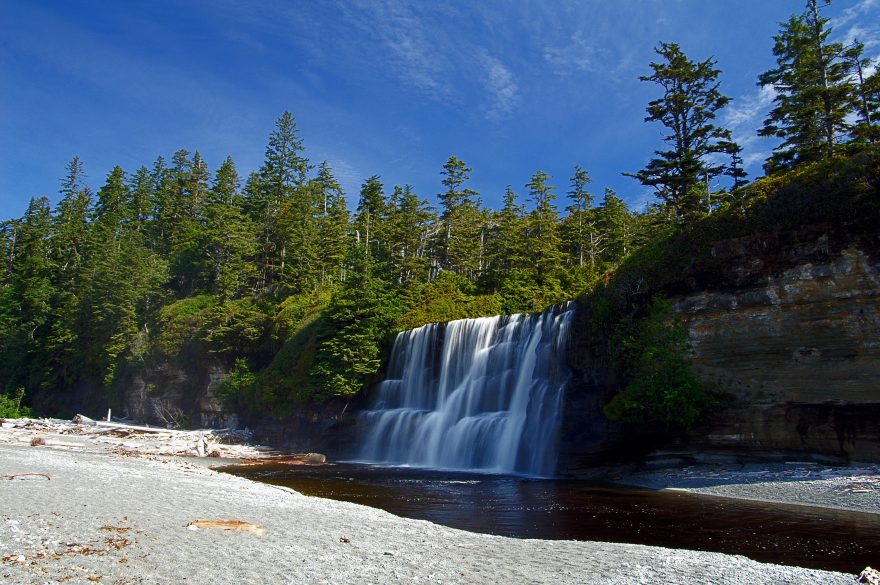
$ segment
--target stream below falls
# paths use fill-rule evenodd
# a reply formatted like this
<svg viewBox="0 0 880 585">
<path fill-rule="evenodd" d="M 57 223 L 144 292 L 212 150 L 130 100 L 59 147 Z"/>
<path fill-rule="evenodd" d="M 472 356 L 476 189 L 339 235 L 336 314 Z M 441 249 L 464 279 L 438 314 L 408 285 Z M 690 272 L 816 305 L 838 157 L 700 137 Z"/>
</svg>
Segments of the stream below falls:
<svg viewBox="0 0 880 585">
<path fill-rule="evenodd" d="M 349 464 L 318 466 L 299 466 L 271 463 L 254 466 L 232 467 L 222 470 L 262 482 L 289 487 L 303 494 L 347 501 L 383 509 L 400 516 L 426 520 L 462 530 L 520 538 L 621 542 L 738 554 L 760 561 L 856 574 L 880 559 L 880 518 L 876 515 L 792 505 L 773 504 L 606 485 L 573 480 L 530 479 L 521 477 Z"/>
</svg>

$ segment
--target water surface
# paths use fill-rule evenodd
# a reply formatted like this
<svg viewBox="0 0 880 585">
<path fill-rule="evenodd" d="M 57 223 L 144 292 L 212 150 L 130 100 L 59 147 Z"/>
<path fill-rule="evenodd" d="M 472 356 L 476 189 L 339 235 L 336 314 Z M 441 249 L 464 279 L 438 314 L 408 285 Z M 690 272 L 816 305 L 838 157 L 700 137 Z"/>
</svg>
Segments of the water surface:
<svg viewBox="0 0 880 585">
<path fill-rule="evenodd" d="M 290 487 L 304 494 L 358 503 L 383 509 L 403 517 L 422 519 L 468 531 L 523 538 L 591 540 L 622 542 L 738 554 L 760 561 L 858 574 L 865 566 L 880 563 L 880 517 L 875 515 L 790 505 L 759 503 L 683 493 L 634 489 L 570 480 L 540 480 L 524 478 L 346 464 L 314 467 L 267 464 L 258 466 L 229 468 L 225 471 L 263 482 Z"/>
</svg>

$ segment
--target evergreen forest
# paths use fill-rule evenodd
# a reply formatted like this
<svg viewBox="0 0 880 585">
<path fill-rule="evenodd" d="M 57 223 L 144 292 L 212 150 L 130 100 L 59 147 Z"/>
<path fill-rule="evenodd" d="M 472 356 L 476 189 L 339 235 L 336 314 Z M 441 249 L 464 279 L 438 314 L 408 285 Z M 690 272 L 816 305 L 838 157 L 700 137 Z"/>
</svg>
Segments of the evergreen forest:
<svg viewBox="0 0 880 585">
<path fill-rule="evenodd" d="M 115 168 L 93 189 L 83 161 L 74 156 L 64 170 L 57 205 L 45 197 L 33 198 L 22 217 L 0 222 L 0 413 L 31 407 L 38 415 L 72 415 L 71 395 L 86 388 L 115 405 L 131 373 L 165 364 L 217 359 L 229 372 L 221 387 L 224 398 L 239 411 L 284 417 L 301 405 L 354 396 L 380 377 L 384 359 L 397 332 L 436 321 L 537 310 L 577 297 L 588 304 L 620 336 L 660 321 L 619 325 L 652 314 L 655 294 L 672 292 L 677 276 L 705 259 L 705 244 L 714 239 L 831 218 L 853 221 L 876 216 L 880 150 L 880 76 L 859 42 L 846 46 L 830 40 L 831 28 L 817 0 L 808 1 L 805 10 L 780 25 L 773 51 L 778 66 L 757 76 L 757 84 L 775 89 L 773 106 L 759 133 L 777 144 L 764 166 L 765 176 L 748 181 L 740 148 L 718 116 L 731 100 L 722 93 L 721 71 L 713 58 L 691 59 L 676 43 L 660 43 L 643 79 L 658 95 L 647 105 L 645 121 L 658 129 L 658 147 L 644 169 L 620 169 L 657 195 L 647 209 L 629 209 L 623 196 L 592 182 L 587 164 L 573 166 L 570 177 L 553 177 L 537 169 L 526 184 L 507 186 L 500 209 L 489 209 L 469 182 L 474 169 L 455 155 L 438 162 L 437 190 L 419 194 L 409 185 L 387 185 L 379 175 L 366 178 L 358 193 L 344 193 L 329 163 L 311 160 L 293 115 L 285 111 L 270 129 L 261 168 L 243 177 L 232 159 L 210 162 L 184 148 L 136 169 Z M 646 361 L 630 355 L 634 377 Z M 628 416 L 625 400 L 614 404 L 620 418 Z"/>
</svg>

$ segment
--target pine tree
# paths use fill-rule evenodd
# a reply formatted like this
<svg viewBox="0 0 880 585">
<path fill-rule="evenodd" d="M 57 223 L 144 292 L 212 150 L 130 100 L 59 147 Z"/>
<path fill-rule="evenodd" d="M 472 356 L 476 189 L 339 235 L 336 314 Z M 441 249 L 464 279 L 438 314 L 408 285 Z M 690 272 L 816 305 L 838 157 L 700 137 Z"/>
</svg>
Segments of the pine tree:
<svg viewBox="0 0 880 585">
<path fill-rule="evenodd" d="M 233 160 L 228 156 L 218 169 L 209 192 L 204 214 L 204 227 L 201 231 L 200 256 L 204 258 L 208 291 L 225 300 L 238 297 L 251 289 L 256 278 L 256 268 L 252 262 L 256 249 L 256 230 L 249 217 L 244 213 L 240 191 L 240 181 Z"/>
<path fill-rule="evenodd" d="M 349 243 L 349 215 L 346 198 L 341 186 L 334 176 L 328 163 L 325 161 L 320 164 L 316 178 L 312 181 L 320 206 L 320 213 L 318 223 L 320 278 L 321 285 L 340 283 L 345 277 L 345 266 Z"/>
<path fill-rule="evenodd" d="M 131 223 L 131 208 L 130 203 L 131 193 L 125 179 L 125 173 L 121 167 L 115 166 L 108 175 L 105 185 L 98 191 L 96 203 L 92 214 L 93 228 L 93 239 L 106 240 L 115 240 L 119 235 L 124 223 Z"/>
<path fill-rule="evenodd" d="M 527 252 L 539 284 L 559 267 L 561 263 L 560 239 L 558 231 L 558 213 L 554 201 L 556 197 L 554 193 L 554 187 L 548 184 L 551 177 L 543 171 L 538 170 L 526 185 L 531 200 L 535 206 L 528 218 L 528 231 L 529 239 Z"/>
<path fill-rule="evenodd" d="M 568 214 L 561 225 L 563 241 L 575 266 L 583 267 L 588 257 L 591 266 L 595 264 L 595 256 L 592 252 L 591 239 L 595 238 L 595 231 L 593 223 L 591 210 L 593 203 L 593 195 L 588 192 L 587 187 L 592 181 L 587 171 L 583 169 L 578 164 L 570 181 L 571 189 L 567 194 L 573 203 L 566 208 Z"/>
<path fill-rule="evenodd" d="M 207 285 L 198 246 L 201 235 L 203 205 L 207 196 L 209 172 L 206 164 L 197 151 L 190 160 L 188 150 L 180 149 L 172 156 L 172 164 L 168 174 L 170 185 L 170 196 L 167 202 L 170 206 L 170 212 L 167 217 L 168 224 L 162 227 L 167 231 L 170 248 L 168 258 L 172 282 L 176 290 L 185 297 L 205 289 Z"/>
<path fill-rule="evenodd" d="M 88 221 L 90 215 L 93 195 L 91 189 L 84 183 L 85 175 L 81 161 L 78 157 L 74 157 L 67 166 L 68 173 L 62 184 L 61 193 L 62 197 L 56 208 L 53 220 L 52 252 L 59 271 L 58 278 L 68 283 L 74 281 L 82 263 L 89 230 Z"/>
<path fill-rule="evenodd" d="M 633 227 L 633 218 L 625 202 L 616 196 L 614 190 L 606 187 L 603 200 L 597 211 L 599 228 L 603 235 L 602 260 L 607 263 L 618 264 L 632 249 Z"/>
<path fill-rule="evenodd" d="M 473 169 L 467 166 L 465 162 L 452 155 L 443 166 L 441 183 L 447 189 L 439 195 L 442 210 L 440 217 L 444 229 L 439 233 L 437 246 L 440 267 L 472 278 L 476 276 L 480 269 L 480 257 L 474 253 L 474 244 L 481 241 L 483 226 L 483 216 L 480 210 L 480 202 L 475 191 L 465 186 Z"/>
<path fill-rule="evenodd" d="M 846 117 L 849 112 L 852 89 L 848 80 L 848 67 L 842 58 L 844 51 L 842 44 L 827 41 L 831 32 L 828 19 L 821 16 L 817 0 L 808 0 L 806 9 L 802 14 L 791 16 L 776 36 L 773 52 L 778 66 L 760 75 L 758 85 L 775 89 L 774 106 L 758 135 L 782 139 L 765 165 L 766 172 L 777 172 L 802 164 L 832 157 L 837 150 L 837 145 L 847 131 Z"/>
<path fill-rule="evenodd" d="M 134 174 L 129 185 L 129 190 L 131 194 L 130 205 L 131 208 L 130 213 L 133 227 L 137 232 L 146 233 L 150 228 L 149 223 L 151 219 L 152 207 L 152 199 L 155 188 L 153 178 L 149 170 L 142 165 Z"/>
<path fill-rule="evenodd" d="M 368 178 L 362 185 L 354 223 L 356 244 L 363 254 L 374 259 L 384 259 L 385 221 L 387 217 L 387 203 L 383 185 L 379 176 L 375 175 Z"/>
<path fill-rule="evenodd" d="M 53 373 L 60 376 L 61 372 L 53 372 L 48 362 L 46 340 L 50 333 L 52 313 L 52 301 L 56 294 L 53 278 L 57 271 L 50 254 L 52 219 L 48 198 L 31 198 L 28 208 L 16 229 L 14 251 L 11 259 L 9 276 L 0 299 L 0 311 L 6 333 L 0 341 L 0 378 L 6 387 L 23 386 L 29 391 L 51 384 L 53 380 Z"/>
<path fill-rule="evenodd" d="M 880 72 L 878 72 L 878 62 L 864 56 L 864 43 L 854 40 L 851 46 L 847 47 L 844 53 L 844 57 L 854 78 L 853 84 L 852 105 L 853 109 L 857 114 L 857 119 L 851 130 L 851 136 L 856 143 L 872 142 L 880 141 Z M 867 73 L 873 69 L 872 75 Z"/>
<path fill-rule="evenodd" d="M 423 281 L 427 280 L 429 273 L 428 245 L 432 229 L 432 224 L 436 217 L 427 200 L 420 199 L 409 184 L 403 187 L 395 186 L 388 208 L 388 240 L 390 244 L 390 261 L 392 273 L 397 284 L 405 284 L 414 280 Z"/>
<path fill-rule="evenodd" d="M 671 132 L 662 139 L 670 146 L 669 150 L 655 151 L 657 157 L 652 159 L 644 169 L 629 175 L 637 179 L 644 185 L 653 187 L 657 196 L 674 208 L 677 217 L 686 218 L 708 207 L 707 178 L 719 175 L 724 169 L 724 165 L 714 162 L 713 155 L 726 152 L 732 141 L 730 131 L 713 124 L 717 111 L 729 103 L 729 98 L 721 93 L 717 79 L 720 73 L 713 58 L 698 63 L 688 59 L 676 43 L 661 43 L 656 51 L 664 60 L 659 63 L 650 63 L 654 73 L 639 80 L 654 82 L 663 89 L 663 97 L 650 101 L 648 107 L 646 121 L 659 121 Z"/>
<path fill-rule="evenodd" d="M 523 270 L 529 267 L 529 260 L 526 255 L 527 251 L 527 224 L 524 207 L 517 202 L 517 195 L 509 185 L 505 191 L 502 209 L 494 213 L 487 245 L 488 268 L 486 277 L 487 289 L 492 290 L 500 290 L 505 278 L 515 271 Z"/>
<path fill-rule="evenodd" d="M 317 227 L 314 191 L 306 188 L 307 174 L 310 168 L 308 160 L 303 156 L 304 148 L 291 112 L 285 111 L 277 121 L 275 129 L 270 135 L 263 164 L 258 173 L 258 181 L 249 182 L 250 192 L 248 205 L 262 231 L 262 247 L 259 264 L 265 286 L 279 286 L 286 292 L 305 290 L 314 283 L 318 272 L 316 242 Z M 289 266 L 288 251 L 294 255 L 293 266 Z"/>
</svg>

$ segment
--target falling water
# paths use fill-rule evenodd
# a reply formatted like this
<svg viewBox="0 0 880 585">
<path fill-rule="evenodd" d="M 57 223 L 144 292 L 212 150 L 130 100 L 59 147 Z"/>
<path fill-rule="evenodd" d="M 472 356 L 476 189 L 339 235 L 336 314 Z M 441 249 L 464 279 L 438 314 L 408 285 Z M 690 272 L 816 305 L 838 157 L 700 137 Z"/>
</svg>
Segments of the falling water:
<svg viewBox="0 0 880 585">
<path fill-rule="evenodd" d="M 359 457 L 365 461 L 412 466 L 540 476 L 552 476 L 555 472 L 564 390 L 569 374 L 564 359 L 567 332 L 574 305 L 550 308 L 542 314 L 499 316 L 428 325 L 398 334 L 393 348 L 387 379 L 381 383 L 374 408 L 363 413 L 359 422 L 367 434 Z"/>
</svg>

